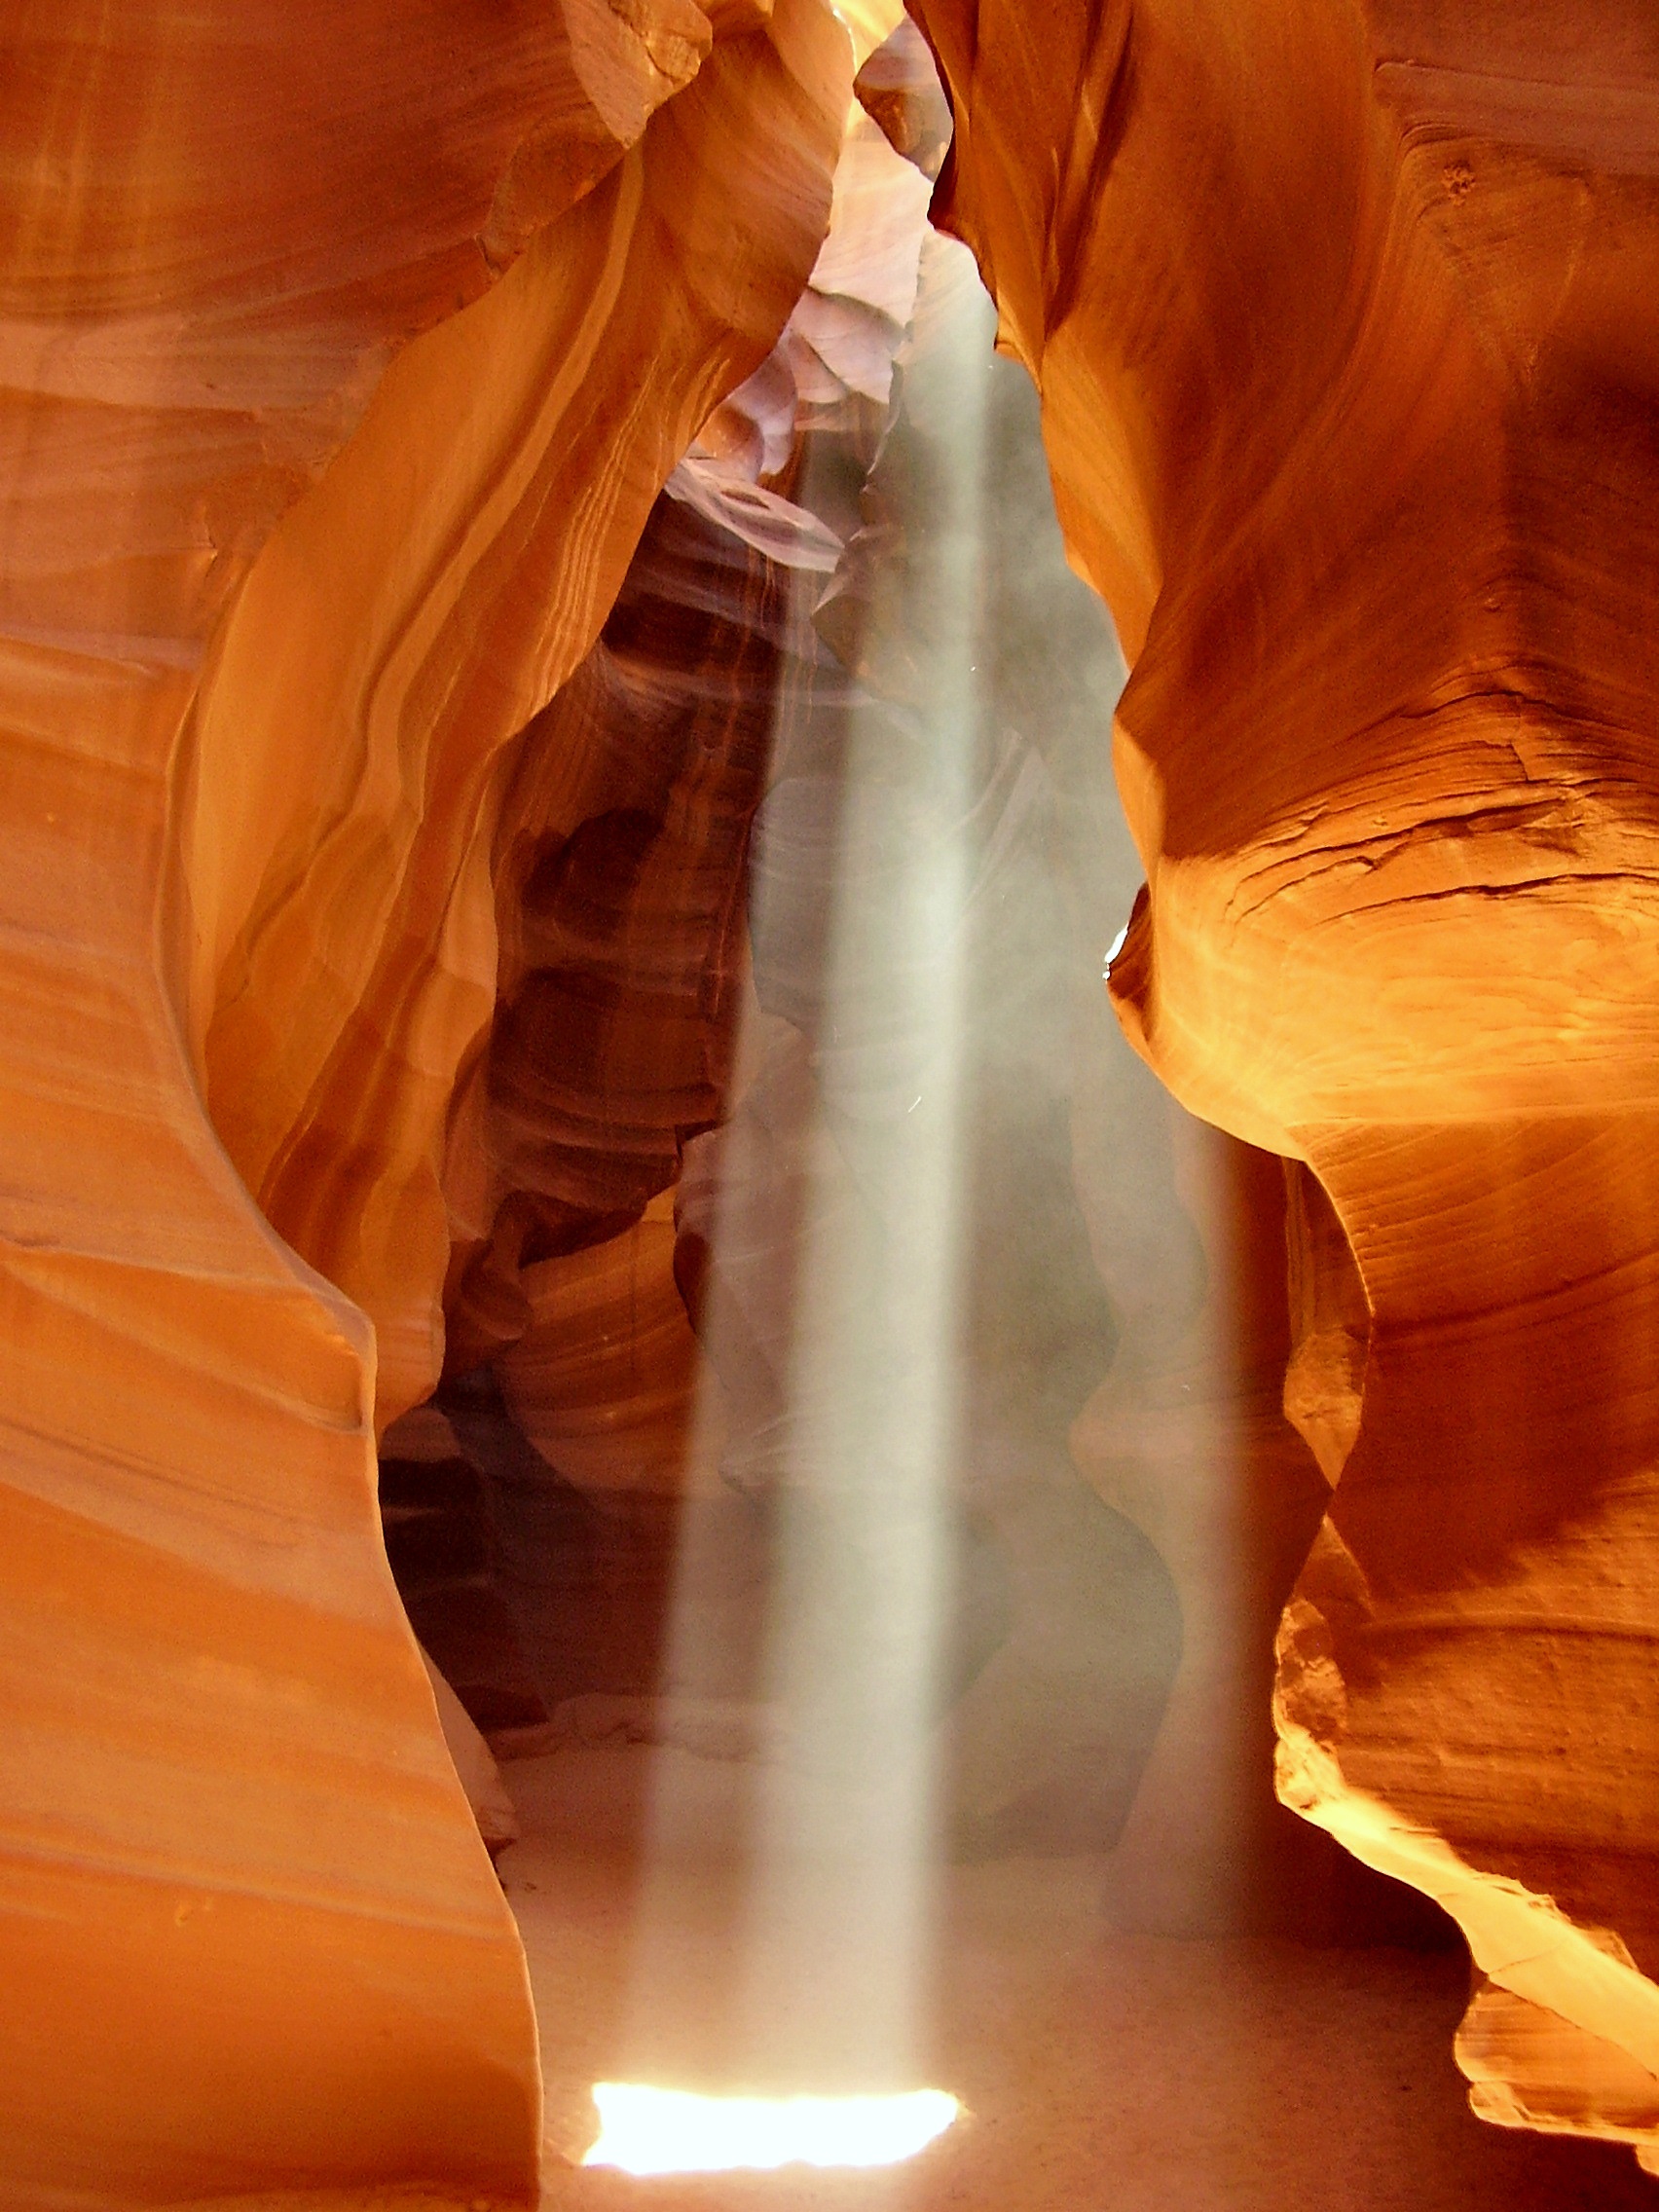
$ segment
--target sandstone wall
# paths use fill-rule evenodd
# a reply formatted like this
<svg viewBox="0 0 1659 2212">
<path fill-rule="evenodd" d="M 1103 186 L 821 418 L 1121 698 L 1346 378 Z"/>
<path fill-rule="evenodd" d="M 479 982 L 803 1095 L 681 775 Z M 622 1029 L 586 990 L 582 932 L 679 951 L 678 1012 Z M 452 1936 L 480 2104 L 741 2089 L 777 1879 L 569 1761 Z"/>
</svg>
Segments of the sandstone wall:
<svg viewBox="0 0 1659 2212">
<path fill-rule="evenodd" d="M 1192 1111 L 1300 1163 L 1326 1230 L 1303 1241 L 1305 1338 L 1289 1400 L 1338 1490 L 1285 1621 L 1277 1699 L 1282 1794 L 1363 1857 L 1436 1895 L 1460 1920 L 1493 1991 L 1475 2002 L 1459 2049 L 1488 2117 L 1659 2143 L 1650 1641 L 1656 1530 L 1651 1222 L 1656 1166 L 1652 544 L 1658 52 L 1646 15 L 1613 0 L 1571 11 L 1137 0 L 1050 10 L 916 0 L 951 92 L 957 133 L 936 211 L 974 244 L 1000 306 L 1003 342 L 1032 368 L 1073 561 L 1111 602 L 1133 668 L 1116 721 L 1120 779 L 1149 881 L 1111 978 L 1129 1034 Z"/>
<path fill-rule="evenodd" d="M 592 645 L 657 490 L 708 410 L 767 352 L 817 254 L 848 92 L 848 42 L 816 0 L 743 7 L 553 5 L 110 10 L 72 4 L 10 12 L 0 166 L 6 234 L 0 719 L 5 732 L 3 1375 L 4 1782 L 0 1787 L 0 2124 L 7 2203 L 160 2201 L 270 2187 L 412 2179 L 522 2196 L 535 2190 L 540 2086 L 523 1956 L 442 1745 L 431 1693 L 386 1567 L 374 1498 L 374 1429 L 436 1378 L 448 1240 L 441 1176 L 451 1094 L 494 1007 L 493 830 L 517 736 Z"/>
<path fill-rule="evenodd" d="M 668 1498 L 683 1483 L 696 1378 L 666 1201 L 684 1145 L 724 1112 L 745 961 L 735 892 L 781 683 L 788 575 L 827 576 L 852 530 L 784 497 L 798 420 L 836 421 L 863 483 L 908 305 L 869 137 L 845 133 L 850 44 L 817 0 L 520 1 L 214 9 L 27 3 L 10 17 L 0 135 L 0 672 L 5 1184 L 0 1192 L 1 2122 L 10 2202 L 127 2202 L 406 2179 L 521 2197 L 535 2189 L 540 2082 L 521 1952 L 450 1765 L 374 1510 L 374 1437 L 451 1371 L 495 1357 L 506 1418 L 593 1490 Z M 1212 1580 L 1210 1459 L 1238 1456 L 1263 1606 L 1318 1494 L 1264 1380 L 1288 1349 L 1284 1402 L 1335 1493 L 1284 1620 L 1276 1706 L 1285 1801 L 1457 1915 L 1484 1974 L 1458 2051 L 1489 2118 L 1659 2144 L 1652 1708 L 1656 1146 L 1651 566 L 1658 45 L 1636 0 L 1572 11 L 1324 0 L 915 0 L 949 87 L 958 135 L 935 208 L 976 247 L 1011 350 L 1033 372 L 1074 565 L 1109 600 L 1133 666 L 1115 747 L 1148 884 L 1111 976 L 1124 1026 L 1187 1108 L 1289 1165 L 1293 1332 L 1266 1294 L 1243 1314 L 1242 1394 L 1204 1312 L 1164 1341 L 1124 1248 L 1106 1270 L 1127 1355 L 1073 1441 L 1098 1486 L 1161 1544 L 1193 1620 Z M 1125 1894 L 1169 1873 L 1170 1810 L 1240 1672 L 1225 1637 L 1191 1644 L 1120 1869 Z M 929 170 L 941 127 L 914 62 L 890 53 L 869 104 Z M 1272 1172 L 1227 1145 L 1258 1285 Z M 861 678 L 861 554 L 819 630 Z M 1099 1248 L 1122 1225 L 1079 1162 Z M 849 9 L 861 56 L 892 13 Z"/>
</svg>

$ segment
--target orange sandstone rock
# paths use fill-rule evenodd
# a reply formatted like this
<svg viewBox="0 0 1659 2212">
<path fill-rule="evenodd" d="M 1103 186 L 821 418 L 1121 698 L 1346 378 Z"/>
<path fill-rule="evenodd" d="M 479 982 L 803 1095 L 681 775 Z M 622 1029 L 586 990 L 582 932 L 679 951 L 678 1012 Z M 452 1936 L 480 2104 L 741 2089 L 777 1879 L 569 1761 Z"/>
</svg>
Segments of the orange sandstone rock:
<svg viewBox="0 0 1659 2212">
<path fill-rule="evenodd" d="M 682 1142 L 720 1117 L 743 982 L 742 872 L 751 820 L 765 785 L 784 602 L 763 555 L 676 498 L 659 500 L 602 638 L 552 706 L 531 726 L 501 812 L 495 872 L 500 932 L 499 995 L 488 1050 L 468 1073 L 447 1152 L 454 1263 L 449 1368 L 460 1373 L 525 1334 L 534 1306 L 521 1271 L 542 1267 L 542 1302 L 551 1311 L 581 1277 L 598 1293 L 616 1257 L 588 1260 L 584 1252 L 627 1233 L 626 1280 L 648 1249 L 647 1272 L 674 1305 L 672 1248 L 632 1233 L 643 1209 L 677 1179 Z"/>
<path fill-rule="evenodd" d="M 1618 0 L 1559 12 L 1374 0 L 1340 8 L 1117 0 L 1105 9 L 915 0 L 951 92 L 957 133 L 938 210 L 977 247 L 1011 347 L 1033 370 L 1072 558 L 1111 602 L 1133 670 L 1116 722 L 1120 778 L 1149 880 L 1111 983 L 1129 1033 L 1189 1108 L 1310 1170 L 1300 1345 L 1288 1400 L 1338 1490 L 1285 1622 L 1278 1699 L 1283 1794 L 1365 1858 L 1444 1900 L 1489 1979 L 1460 2046 L 1488 2117 L 1659 2143 L 1659 1964 L 1651 1657 L 1659 1533 L 1654 1333 L 1656 950 L 1652 586 L 1659 57 L 1646 18 Z"/>
<path fill-rule="evenodd" d="M 98 9 L 72 1 L 9 13 L 0 148 L 4 265 L 0 663 L 5 1190 L 0 1198 L 0 1596 L 5 1685 L 0 1791 L 0 2132 L 9 2203 L 158 2201 L 276 2188 L 420 2181 L 520 2199 L 535 2192 L 540 2082 L 522 1953 L 441 1740 L 432 1693 L 386 1567 L 373 1489 L 375 1427 L 436 1375 L 447 1230 L 439 1178 L 451 1093 L 494 1004 L 491 834 L 514 738 L 591 645 L 658 486 L 708 409 L 770 349 L 818 250 L 850 74 L 846 41 L 815 0 L 706 13 L 686 0 L 381 6 Z"/>
<path fill-rule="evenodd" d="M 491 845 L 517 738 L 594 644 L 656 493 L 713 401 L 763 357 L 799 290 L 824 230 L 846 44 L 815 0 L 789 0 L 759 32 L 722 44 L 634 152 L 535 242 L 498 286 L 396 363 L 341 459 L 272 538 L 223 633 L 197 715 L 187 852 L 199 933 L 193 1005 L 215 1126 L 275 1227 L 363 1306 L 378 1327 L 382 1420 L 427 1394 L 442 1362 L 441 1298 L 450 1235 L 440 1178 L 453 1087 L 487 1033 L 497 988 Z"/>
<path fill-rule="evenodd" d="M 845 438 L 854 456 L 880 430 L 896 351 L 914 302 L 928 189 L 854 109 L 836 160 L 828 234 L 772 353 L 708 416 L 653 510 L 601 634 L 577 672 L 525 732 L 496 828 L 497 1005 L 488 1050 L 468 1068 L 449 1131 L 446 1171 L 452 1245 L 447 1369 L 454 1377 L 490 1356 L 524 1433 L 578 1487 L 677 1492 L 685 1480 L 697 1381 L 666 1206 L 686 1141 L 724 1119 L 747 982 L 745 872 L 752 824 L 769 777 L 782 696 L 807 680 L 790 656 L 818 648 L 809 613 L 842 553 L 835 528 L 775 488 L 798 474 L 808 426 Z"/>
</svg>

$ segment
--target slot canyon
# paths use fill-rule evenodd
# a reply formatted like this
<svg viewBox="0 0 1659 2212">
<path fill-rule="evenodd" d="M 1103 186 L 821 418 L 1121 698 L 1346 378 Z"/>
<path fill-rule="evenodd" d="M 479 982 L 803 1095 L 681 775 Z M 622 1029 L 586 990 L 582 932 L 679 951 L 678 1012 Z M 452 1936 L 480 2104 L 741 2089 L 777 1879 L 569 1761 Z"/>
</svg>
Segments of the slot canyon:
<svg viewBox="0 0 1659 2212">
<path fill-rule="evenodd" d="M 1659 18 L 1642 0 L 15 0 L 0 18 L 0 2212 L 1619 2212 L 1659 2199 Z"/>
</svg>

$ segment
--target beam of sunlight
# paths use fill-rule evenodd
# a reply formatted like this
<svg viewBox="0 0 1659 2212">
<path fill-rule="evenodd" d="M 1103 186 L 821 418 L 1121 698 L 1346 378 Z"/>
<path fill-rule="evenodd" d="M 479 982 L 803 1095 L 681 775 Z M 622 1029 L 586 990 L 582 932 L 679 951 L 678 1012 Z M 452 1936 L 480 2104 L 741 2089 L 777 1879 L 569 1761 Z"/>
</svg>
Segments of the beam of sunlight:
<svg viewBox="0 0 1659 2212">
<path fill-rule="evenodd" d="M 960 2112 L 956 2098 L 932 2088 L 889 2096 L 813 2097 L 715 2097 L 634 2084 L 601 2083 L 592 2091 L 601 2117 L 601 2133 L 582 2162 L 613 2166 L 636 2175 L 777 2168 L 795 2163 L 824 2167 L 871 2167 L 898 2163 L 917 2154 L 949 2127 Z"/>
<path fill-rule="evenodd" d="M 952 1598 L 948 1534 L 960 1416 L 961 1258 L 967 1200 L 960 1127 L 978 699 L 972 652 L 978 609 L 985 390 L 991 333 L 988 305 L 970 279 L 950 299 L 907 377 L 905 407 L 916 433 L 941 461 L 930 532 L 925 625 L 906 626 L 918 672 L 901 718 L 877 703 L 850 709 L 815 1068 L 821 1103 L 815 1171 L 805 1195 L 786 1462 L 776 1492 L 778 1542 L 768 1644 L 773 1694 L 797 1720 L 798 1757 L 769 1771 L 757 1807 L 751 2011 L 764 2017 L 791 1951 L 805 1941 L 821 1968 L 824 2009 L 839 2007 L 842 2035 L 856 2034 L 868 2080 L 910 2079 L 936 1843 L 936 1765 L 943 1626 Z M 763 942 L 769 917 L 757 903 L 756 927 Z"/>
<path fill-rule="evenodd" d="M 758 829 L 751 908 L 761 1047 L 793 1087 L 797 1196 L 781 1231 L 764 1124 L 726 1129 L 713 1232 L 713 1270 L 733 1279 L 752 1255 L 783 1254 L 778 1289 L 751 1293 L 784 1314 L 767 1357 L 780 1401 L 724 1459 L 732 1505 L 753 1515 L 763 1621 L 755 1672 L 735 1694 L 777 1720 L 783 1753 L 713 1776 L 685 1756 L 659 1755 L 637 1917 L 627 2070 L 635 2079 L 773 2090 L 765 2101 L 605 2083 L 595 2091 L 605 2128 L 589 2158 L 643 2172 L 785 2163 L 880 2164 L 909 2156 L 949 2124 L 956 2102 L 927 2081 L 925 2004 L 938 1847 L 937 1771 L 956 1534 L 967 1190 L 961 1128 L 980 740 L 975 643 L 981 592 L 985 416 L 994 313 L 961 247 L 933 248 L 927 333 L 905 364 L 903 464 L 926 483 L 925 525 L 913 533 L 903 607 L 868 610 L 857 683 L 805 626 L 810 681 L 784 687 L 773 790 Z M 664 1690 L 680 1698 L 720 1677 L 734 1563 L 729 1511 L 691 1513 L 682 1525 Z M 761 1340 L 773 1317 L 728 1289 L 705 1321 L 711 1366 Z M 825 579 L 802 575 L 799 608 L 809 615 Z"/>
</svg>

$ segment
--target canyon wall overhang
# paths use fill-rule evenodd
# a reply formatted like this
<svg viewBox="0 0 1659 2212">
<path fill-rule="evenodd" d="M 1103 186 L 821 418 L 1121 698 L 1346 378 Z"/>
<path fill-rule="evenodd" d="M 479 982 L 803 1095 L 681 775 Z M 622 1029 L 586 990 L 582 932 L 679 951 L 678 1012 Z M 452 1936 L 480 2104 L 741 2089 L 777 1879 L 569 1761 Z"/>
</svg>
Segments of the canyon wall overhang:
<svg viewBox="0 0 1659 2212">
<path fill-rule="evenodd" d="M 1132 668 L 1115 726 L 1120 781 L 1148 878 L 1110 984 L 1128 1034 L 1191 1110 L 1308 1169 L 1305 1335 L 1287 1401 L 1338 1487 L 1283 1628 L 1277 1706 L 1281 1794 L 1373 1863 L 1424 1888 L 1459 1919 L 1485 1978 L 1458 2046 L 1487 2118 L 1659 2144 L 1659 2010 L 1650 1654 L 1658 1547 L 1659 829 L 1652 593 L 1659 369 L 1659 44 L 1644 14 L 1616 0 L 1552 13 L 1360 0 L 1337 7 L 1136 0 L 1049 8 L 915 0 L 951 94 L 956 133 L 935 215 L 974 245 L 1011 349 L 1038 380 L 1056 496 L 1075 564 L 1112 604 Z"/>
<path fill-rule="evenodd" d="M 14 10 L 5 93 L 0 670 L 5 1183 L 0 1195 L 0 1567 L 7 1778 L 0 1789 L 0 2135 L 16 2202 L 133 2202 L 412 2180 L 526 2198 L 535 2189 L 540 2085 L 523 1956 L 457 1782 L 380 1538 L 374 1441 L 457 1358 L 494 1348 L 526 1429 L 570 1438 L 561 1355 L 613 1294 L 604 1226 L 650 1276 L 644 1320 L 681 1395 L 689 1355 L 663 1207 L 686 1131 L 719 1117 L 734 976 L 731 888 L 758 793 L 772 584 L 763 559 L 698 585 L 719 666 L 682 727 L 671 657 L 628 627 L 655 565 L 685 582 L 709 545 L 656 498 L 700 428 L 722 454 L 771 451 L 770 363 L 876 407 L 903 302 L 858 297 L 855 254 L 815 289 L 852 79 L 888 12 L 854 8 L 855 45 L 819 0 L 424 0 L 419 9 L 56 4 Z M 1109 601 L 1133 664 L 1115 749 L 1149 884 L 1111 975 L 1125 1028 L 1193 1112 L 1290 1161 L 1295 1346 L 1285 1401 L 1335 1492 L 1283 1629 L 1277 1707 L 1285 1800 L 1457 1916 L 1484 1974 L 1458 2050 L 1490 2119 L 1659 2143 L 1651 1656 L 1659 1554 L 1659 1175 L 1652 614 L 1659 48 L 1640 8 L 1597 0 L 1571 14 L 1378 0 L 915 0 L 956 117 L 935 213 L 977 250 L 1010 350 L 1033 372 L 1075 566 Z M 567 952 L 601 901 L 659 968 L 700 929 L 661 1006 L 626 1005 L 599 1060 L 553 1095 L 535 1023 L 576 1034 Z M 585 1133 L 662 1018 L 664 1081 L 620 1140 Z M 727 496 L 707 472 L 680 483 L 687 515 Z M 871 101 L 911 129 L 897 67 Z M 571 1217 L 607 1259 L 559 1247 Z"/>
</svg>

